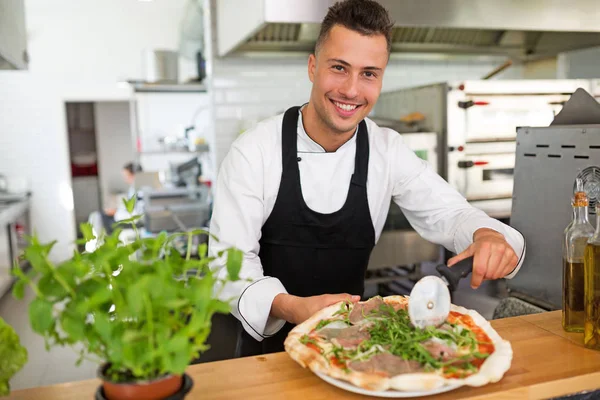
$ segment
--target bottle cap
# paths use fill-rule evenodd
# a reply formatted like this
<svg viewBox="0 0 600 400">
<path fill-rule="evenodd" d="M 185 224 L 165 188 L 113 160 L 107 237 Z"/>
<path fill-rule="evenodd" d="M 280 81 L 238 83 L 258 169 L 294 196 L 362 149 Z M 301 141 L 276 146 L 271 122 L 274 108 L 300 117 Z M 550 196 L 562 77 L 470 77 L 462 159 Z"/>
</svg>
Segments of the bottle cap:
<svg viewBox="0 0 600 400">
<path fill-rule="evenodd" d="M 589 205 L 589 201 L 586 193 L 584 187 L 583 180 L 580 178 L 576 178 L 576 188 L 572 204 L 575 207 L 586 207 Z"/>
</svg>

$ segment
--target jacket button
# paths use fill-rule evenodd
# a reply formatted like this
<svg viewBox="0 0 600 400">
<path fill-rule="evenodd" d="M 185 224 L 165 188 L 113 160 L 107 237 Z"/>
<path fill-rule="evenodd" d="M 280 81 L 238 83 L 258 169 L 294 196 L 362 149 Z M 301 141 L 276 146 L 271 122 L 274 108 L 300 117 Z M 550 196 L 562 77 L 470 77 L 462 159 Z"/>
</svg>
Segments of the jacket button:
<svg viewBox="0 0 600 400">
<path fill-rule="evenodd" d="M 297 162 L 300 162 L 302 160 L 301 157 L 297 157 Z"/>
</svg>

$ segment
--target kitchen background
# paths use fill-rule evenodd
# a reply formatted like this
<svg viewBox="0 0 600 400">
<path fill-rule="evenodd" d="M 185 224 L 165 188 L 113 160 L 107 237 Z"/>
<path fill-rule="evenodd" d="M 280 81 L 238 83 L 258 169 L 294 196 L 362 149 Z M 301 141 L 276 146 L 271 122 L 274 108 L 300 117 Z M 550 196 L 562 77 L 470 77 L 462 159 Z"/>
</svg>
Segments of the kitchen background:
<svg viewBox="0 0 600 400">
<path fill-rule="evenodd" d="M 25 70 L 0 70 L 0 174 L 24 184 L 31 193 L 29 223 L 43 241 L 60 239 L 51 256 L 57 261 L 70 257 L 76 234 L 76 224 L 85 220 L 90 212 L 115 205 L 115 195 L 128 189 L 121 177 L 121 167 L 128 161 L 138 159 L 146 171 L 168 169 L 168 163 L 181 163 L 191 158 L 189 153 L 167 152 L 157 144 L 160 136 L 182 136 L 187 127 L 194 126 L 193 134 L 208 144 L 208 152 L 198 153 L 203 167 L 203 181 L 214 181 L 220 163 L 235 137 L 258 121 L 307 101 L 310 89 L 306 68 L 307 54 L 292 52 L 285 55 L 252 57 L 234 54 L 221 58 L 211 56 L 217 44 L 216 0 L 77 0 L 0 0 L 0 21 L 5 22 L 5 16 L 22 6 L 25 18 L 25 36 L 29 61 Z M 410 54 L 392 55 L 386 74 L 382 92 L 448 81 L 478 80 L 506 62 L 504 55 Z M 71 368 L 76 355 L 68 353 L 44 353 L 42 340 L 26 330 L 27 311 L 7 294 L 0 303 L 0 315 L 18 329 L 23 341 L 33 343 L 33 361 L 14 379 L 14 389 L 92 377 L 96 367 Z M 599 79 L 600 46 L 580 50 L 563 52 L 529 63 L 514 62 L 511 66 L 493 77 L 494 81 L 522 79 Z M 214 29 L 202 28 L 201 33 L 212 38 L 203 49 L 208 77 L 200 84 L 180 85 L 197 76 L 196 60 L 188 54 L 178 59 L 179 84 L 150 88 L 146 85 L 127 83 L 132 80 L 143 80 L 149 76 L 148 57 L 155 49 L 180 50 L 185 48 L 181 37 L 197 31 L 200 22 L 209 21 Z M 96 158 L 97 171 L 77 167 L 87 163 L 89 157 Z M 64 367 L 52 367 L 58 360 Z M 198 6 L 203 7 L 203 15 L 198 13 Z"/>
</svg>

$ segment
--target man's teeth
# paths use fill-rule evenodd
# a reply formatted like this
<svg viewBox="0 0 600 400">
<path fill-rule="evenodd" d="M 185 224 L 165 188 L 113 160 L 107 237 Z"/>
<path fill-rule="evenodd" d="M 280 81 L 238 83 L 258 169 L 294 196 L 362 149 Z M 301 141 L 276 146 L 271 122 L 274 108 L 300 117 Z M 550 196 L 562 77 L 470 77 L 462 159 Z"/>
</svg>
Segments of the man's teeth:
<svg viewBox="0 0 600 400">
<path fill-rule="evenodd" d="M 357 106 L 358 105 L 350 105 L 337 102 L 334 102 L 335 105 L 340 108 L 346 111 L 350 111 L 354 110 Z"/>
</svg>

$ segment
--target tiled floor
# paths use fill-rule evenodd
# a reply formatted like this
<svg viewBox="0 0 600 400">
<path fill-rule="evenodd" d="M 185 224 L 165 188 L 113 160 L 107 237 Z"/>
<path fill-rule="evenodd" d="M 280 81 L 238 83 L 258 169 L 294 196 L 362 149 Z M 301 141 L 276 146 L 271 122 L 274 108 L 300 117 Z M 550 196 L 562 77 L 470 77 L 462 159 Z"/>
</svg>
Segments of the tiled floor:
<svg viewBox="0 0 600 400">
<path fill-rule="evenodd" d="M 26 298 L 21 301 L 15 300 L 9 292 L 0 301 L 0 316 L 12 325 L 21 338 L 21 342 L 29 351 L 29 361 L 21 371 L 15 376 L 11 382 L 12 389 L 20 389 L 54 384 L 58 383 L 88 379 L 95 377 L 97 365 L 90 362 L 85 361 L 79 366 L 74 366 L 78 355 L 70 348 L 54 348 L 49 352 L 45 351 L 43 338 L 32 331 L 30 327 L 27 306 L 32 298 L 32 292 L 26 292 Z M 454 303 L 471 309 L 475 309 L 487 319 L 491 319 L 495 308 L 500 300 L 495 297 L 497 290 L 496 286 L 487 282 L 476 291 L 470 288 L 468 280 L 463 280 L 460 285 L 459 289 L 454 295 Z M 431 267 L 424 267 L 424 272 L 430 272 Z"/>
</svg>

